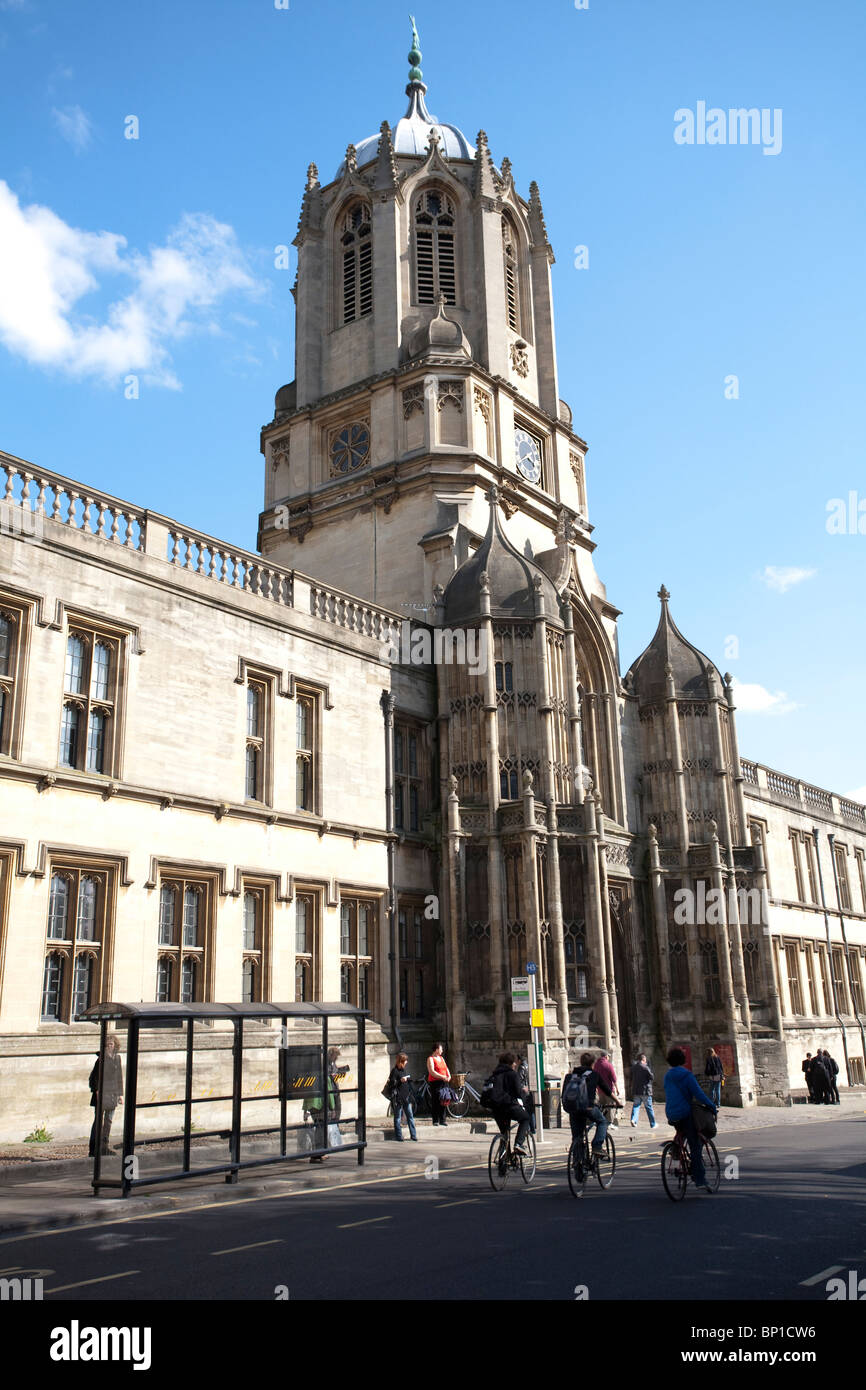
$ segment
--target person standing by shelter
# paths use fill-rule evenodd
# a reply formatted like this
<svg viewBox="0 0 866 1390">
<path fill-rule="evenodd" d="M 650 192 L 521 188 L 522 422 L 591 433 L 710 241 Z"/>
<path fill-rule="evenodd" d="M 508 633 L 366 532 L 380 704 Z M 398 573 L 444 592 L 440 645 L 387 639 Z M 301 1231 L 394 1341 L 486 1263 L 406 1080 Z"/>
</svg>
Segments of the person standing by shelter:
<svg viewBox="0 0 866 1390">
<path fill-rule="evenodd" d="M 707 1052 L 705 1062 L 705 1077 L 711 1089 L 711 1098 L 714 1105 L 718 1108 L 721 1103 L 721 1091 L 724 1080 L 724 1068 L 721 1060 L 717 1054 L 714 1047 L 710 1047 Z"/>
<path fill-rule="evenodd" d="M 101 1101 L 102 1117 L 101 1153 L 105 1155 L 116 1153 L 108 1146 L 112 1123 L 117 1106 L 122 1105 L 123 1079 L 119 1037 L 114 1033 L 108 1035 L 106 1047 Z M 90 1136 L 89 1157 L 95 1157 L 99 1112 L 98 1105 L 99 1061 L 98 1055 L 88 1081 L 91 1091 L 91 1106 L 96 1107 Z"/>
</svg>

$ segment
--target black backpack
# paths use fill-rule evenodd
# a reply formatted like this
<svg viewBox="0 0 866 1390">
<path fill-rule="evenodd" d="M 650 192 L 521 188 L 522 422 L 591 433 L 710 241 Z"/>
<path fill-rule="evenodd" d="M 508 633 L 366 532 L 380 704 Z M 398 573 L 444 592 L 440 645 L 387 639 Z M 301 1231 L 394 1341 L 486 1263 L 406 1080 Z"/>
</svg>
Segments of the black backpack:
<svg viewBox="0 0 866 1390">
<path fill-rule="evenodd" d="M 569 1114 L 573 1114 L 588 1111 L 591 1107 L 588 1084 L 585 1074 L 574 1072 L 569 1076 L 561 1097 L 562 1108 Z"/>
<path fill-rule="evenodd" d="M 497 1106 L 506 1106 L 511 1104 L 513 1097 L 505 1088 L 505 1078 L 509 1072 L 505 1071 L 498 1071 L 493 1074 L 492 1081 L 492 1103 Z"/>
</svg>

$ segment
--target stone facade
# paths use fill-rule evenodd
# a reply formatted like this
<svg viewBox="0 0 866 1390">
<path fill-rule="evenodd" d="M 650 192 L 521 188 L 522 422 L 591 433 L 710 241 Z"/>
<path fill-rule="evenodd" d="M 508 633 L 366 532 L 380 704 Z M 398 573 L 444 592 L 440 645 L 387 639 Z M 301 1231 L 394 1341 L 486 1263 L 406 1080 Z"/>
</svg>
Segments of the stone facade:
<svg viewBox="0 0 866 1390">
<path fill-rule="evenodd" d="M 739 757 L 733 683 L 677 630 L 664 588 L 658 632 L 623 677 L 614 608 L 596 571 L 583 442 L 558 391 L 548 239 L 537 186 L 521 198 L 507 161 L 495 166 L 483 131 L 472 148 L 456 128 L 432 123 L 414 58 L 407 117 L 350 149 L 335 179 L 324 185 L 311 165 L 298 232 L 296 380 L 281 388 L 261 437 L 265 479 L 258 552 L 248 552 L 3 453 L 6 498 L 0 557 L 0 785 L 0 1138 L 13 1139 L 44 1119 L 57 1134 L 80 1133 L 89 1116 L 85 1083 L 96 1030 L 76 1017 L 97 1000 L 343 998 L 370 1008 L 371 1110 L 390 1052 L 403 1046 L 417 1076 L 433 1038 L 442 1036 L 453 1069 L 485 1074 L 502 1045 L 526 1046 L 525 1019 L 511 1011 L 509 979 L 536 960 L 548 1071 L 559 1075 L 576 1047 L 606 1046 L 618 1068 L 644 1050 L 659 1071 L 671 1043 L 689 1046 L 697 1072 L 708 1044 L 724 1049 L 730 1104 L 782 1103 L 800 1083 L 803 1052 L 826 1046 L 840 1062 L 840 1084 L 863 1080 L 866 947 L 865 808 Z M 203 1078 L 218 1081 L 226 1058 L 217 1033 L 200 1051 Z M 156 1047 L 167 1086 L 177 1070 L 177 1038 Z"/>
</svg>

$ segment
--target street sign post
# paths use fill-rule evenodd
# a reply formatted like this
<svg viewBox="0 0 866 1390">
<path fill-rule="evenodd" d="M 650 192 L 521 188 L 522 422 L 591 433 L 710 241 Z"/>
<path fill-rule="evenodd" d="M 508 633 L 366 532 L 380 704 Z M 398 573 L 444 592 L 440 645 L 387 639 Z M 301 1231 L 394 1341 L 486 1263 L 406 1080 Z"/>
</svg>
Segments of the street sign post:
<svg viewBox="0 0 866 1390">
<path fill-rule="evenodd" d="M 535 1099 L 537 1143 L 544 1144 L 543 1114 L 541 1092 L 544 1084 L 543 1051 L 540 1035 L 540 1028 L 543 1024 L 543 1011 L 538 1008 L 536 984 L 537 964 L 530 960 L 527 965 L 530 990 L 531 1056 L 533 1064 L 530 1068 L 530 1079 Z"/>
</svg>

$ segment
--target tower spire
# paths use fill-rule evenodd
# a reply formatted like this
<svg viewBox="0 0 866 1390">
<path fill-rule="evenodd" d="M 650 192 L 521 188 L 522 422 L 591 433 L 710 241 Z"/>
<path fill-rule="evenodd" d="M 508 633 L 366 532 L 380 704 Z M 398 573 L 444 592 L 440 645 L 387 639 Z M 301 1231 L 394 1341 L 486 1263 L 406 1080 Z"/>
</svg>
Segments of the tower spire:
<svg viewBox="0 0 866 1390">
<path fill-rule="evenodd" d="M 407 59 L 411 65 L 409 75 L 409 84 L 423 84 L 423 75 L 420 65 L 422 58 L 418 33 L 414 16 L 410 15 L 412 27 L 412 45 Z"/>
</svg>

